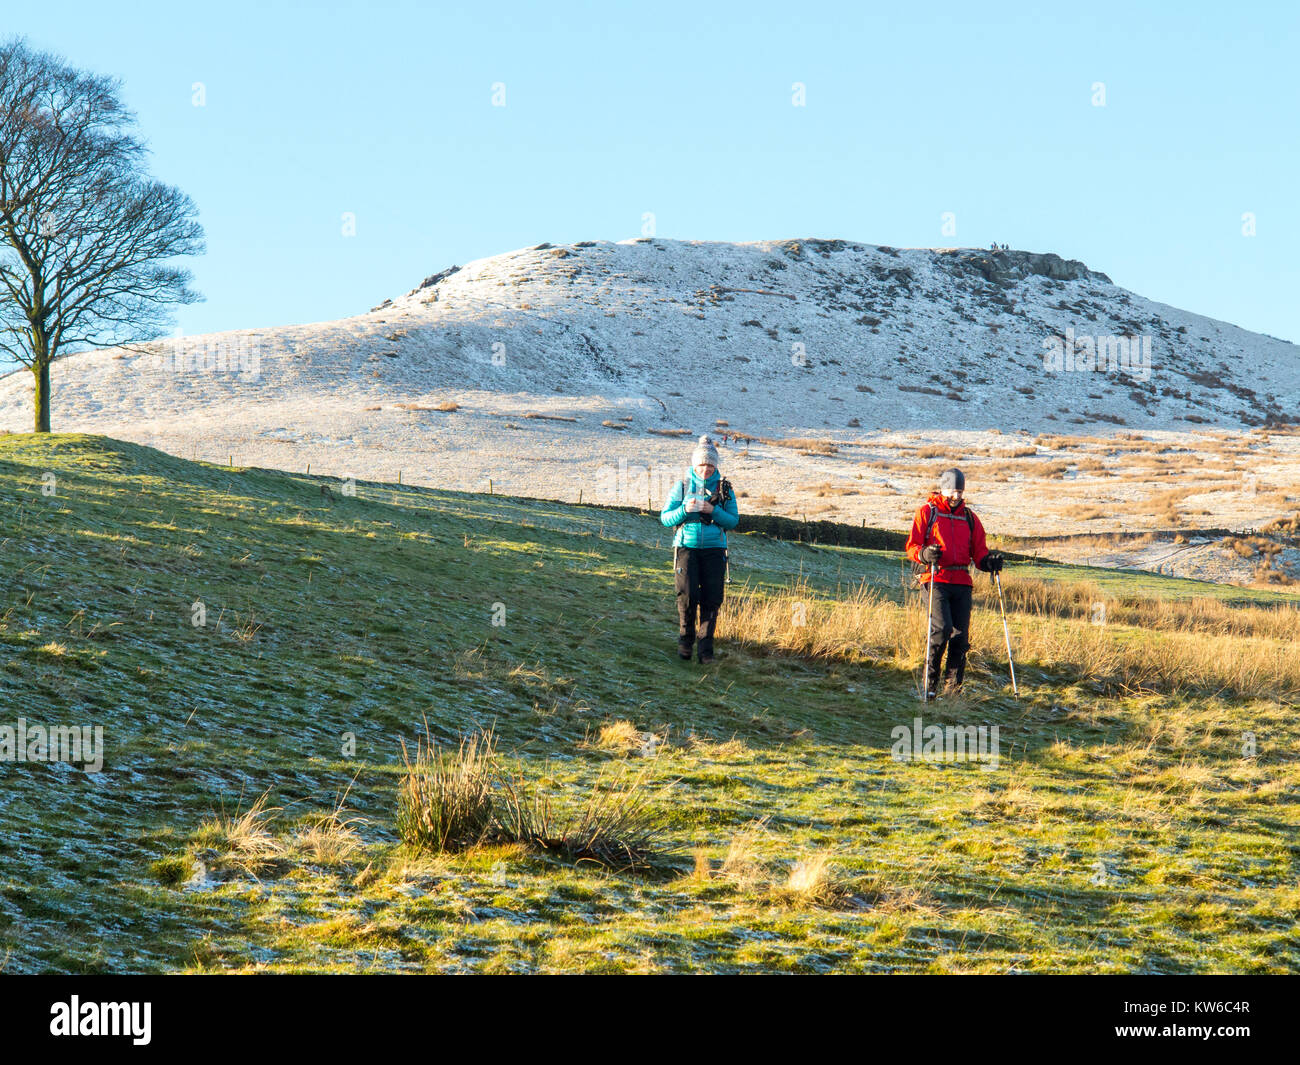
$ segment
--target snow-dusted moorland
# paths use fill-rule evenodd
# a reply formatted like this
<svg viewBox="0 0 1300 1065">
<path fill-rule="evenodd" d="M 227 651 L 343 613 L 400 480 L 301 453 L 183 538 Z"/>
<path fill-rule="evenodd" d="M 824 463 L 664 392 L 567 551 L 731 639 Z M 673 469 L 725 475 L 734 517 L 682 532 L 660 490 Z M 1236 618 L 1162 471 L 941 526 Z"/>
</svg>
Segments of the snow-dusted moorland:
<svg viewBox="0 0 1300 1065">
<path fill-rule="evenodd" d="M 54 366 L 55 431 L 90 431 L 220 461 L 418 483 L 571 498 L 642 503 L 654 499 L 685 462 L 691 436 L 708 429 L 763 439 L 804 438 L 835 444 L 839 453 L 753 443 L 742 457 L 733 440 L 726 464 L 749 489 L 751 509 L 806 513 L 820 483 L 846 478 L 862 485 L 821 508 L 823 516 L 885 524 L 903 521 L 936 464 L 967 461 L 1012 436 L 1145 434 L 1185 442 L 1285 420 L 1300 411 L 1300 359 L 1295 345 L 1144 299 L 1079 263 L 1048 254 L 957 249 L 899 249 L 817 239 L 740 244 L 643 239 L 527 248 L 447 269 L 367 313 L 330 322 L 221 333 L 68 356 Z M 1098 528 L 1039 506 L 1026 523 L 1025 486 L 1018 477 L 981 497 L 986 514 L 1018 521 L 1018 532 L 1067 532 Z M 21 371 L 0 380 L 0 429 L 25 432 L 31 424 L 31 375 Z M 1210 506 L 1207 521 L 1240 523 L 1289 510 L 1282 499 Z M 872 464 L 899 444 L 927 462 L 914 476 Z M 1280 484 L 1296 454 L 1285 448 L 1262 452 L 1257 474 Z M 1129 484 L 1128 508 L 1144 490 Z"/>
</svg>

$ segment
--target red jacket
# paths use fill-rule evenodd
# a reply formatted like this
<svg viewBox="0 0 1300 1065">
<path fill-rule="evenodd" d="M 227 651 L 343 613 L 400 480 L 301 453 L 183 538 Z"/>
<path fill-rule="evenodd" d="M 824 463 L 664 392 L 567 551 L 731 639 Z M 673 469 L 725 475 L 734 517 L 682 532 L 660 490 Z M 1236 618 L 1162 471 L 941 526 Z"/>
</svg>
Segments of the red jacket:
<svg viewBox="0 0 1300 1065">
<path fill-rule="evenodd" d="M 906 555 L 918 564 L 920 549 L 928 544 L 939 544 L 942 552 L 936 575 L 936 582 L 969 585 L 974 584 L 968 568 L 973 563 L 979 565 L 988 553 L 984 529 L 979 519 L 961 502 L 952 510 L 946 499 L 938 494 L 932 494 L 927 501 L 918 508 L 906 546 Z M 932 506 L 937 513 L 927 541 L 926 534 Z M 930 575 L 928 567 L 921 577 L 922 583 L 929 583 Z"/>
</svg>

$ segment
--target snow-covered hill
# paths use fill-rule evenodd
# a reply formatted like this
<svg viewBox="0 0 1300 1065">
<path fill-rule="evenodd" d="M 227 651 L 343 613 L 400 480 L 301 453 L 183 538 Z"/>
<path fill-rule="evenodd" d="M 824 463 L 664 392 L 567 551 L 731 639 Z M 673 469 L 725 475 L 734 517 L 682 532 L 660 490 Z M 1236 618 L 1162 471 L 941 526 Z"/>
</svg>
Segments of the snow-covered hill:
<svg viewBox="0 0 1300 1065">
<path fill-rule="evenodd" d="M 446 392 L 580 396 L 647 426 L 699 427 L 720 419 L 757 434 L 834 434 L 852 427 L 1067 430 L 1072 426 L 1148 429 L 1254 425 L 1300 411 L 1300 361 L 1297 346 L 1143 299 L 1112 284 L 1106 276 L 1053 255 L 971 250 L 901 250 L 822 239 L 738 244 L 645 239 L 529 248 L 451 268 L 366 314 L 333 322 L 208 335 L 152 345 L 147 355 L 114 351 L 73 355 L 55 367 L 55 428 L 217 417 L 295 437 L 325 430 L 324 424 L 289 425 L 281 412 L 307 402 L 315 421 L 362 406 Z M 30 423 L 30 376 L 22 373 L 0 380 L 0 427 L 25 430 Z M 1059 370 L 1064 337 L 1073 338 L 1080 363 L 1090 350 L 1119 354 L 1115 370 Z M 1124 367 L 1125 347 L 1142 354 Z M 1138 338 L 1115 351 L 1112 338 Z"/>
</svg>

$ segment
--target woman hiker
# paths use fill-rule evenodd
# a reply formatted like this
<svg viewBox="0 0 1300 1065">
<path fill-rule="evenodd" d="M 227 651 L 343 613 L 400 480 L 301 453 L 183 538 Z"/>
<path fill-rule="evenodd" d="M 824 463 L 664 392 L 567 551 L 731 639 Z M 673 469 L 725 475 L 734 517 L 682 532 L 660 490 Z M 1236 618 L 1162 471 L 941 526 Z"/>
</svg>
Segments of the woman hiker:
<svg viewBox="0 0 1300 1065">
<path fill-rule="evenodd" d="M 713 639 L 719 610 L 723 600 L 727 565 L 727 530 L 736 528 L 739 520 L 737 503 L 729 482 L 720 479 L 718 451 L 710 437 L 706 435 L 701 437 L 693 453 L 687 476 L 675 485 L 661 513 L 663 526 L 677 529 L 673 542 L 676 596 L 679 618 L 678 655 L 684 660 L 690 661 L 697 634 L 699 663 L 708 664 L 714 660 Z"/>
<path fill-rule="evenodd" d="M 938 488 L 917 511 L 906 546 L 906 555 L 918 564 L 918 574 L 923 586 L 928 586 L 933 572 L 933 608 L 929 628 L 929 658 L 925 665 L 926 701 L 933 700 L 939 689 L 940 665 L 946 647 L 945 694 L 957 694 L 963 682 L 968 647 L 973 583 L 969 570 L 972 561 L 978 569 L 993 574 L 1002 571 L 1002 553 L 988 550 L 983 525 L 964 503 L 964 474 L 955 468 L 942 472 Z"/>
</svg>

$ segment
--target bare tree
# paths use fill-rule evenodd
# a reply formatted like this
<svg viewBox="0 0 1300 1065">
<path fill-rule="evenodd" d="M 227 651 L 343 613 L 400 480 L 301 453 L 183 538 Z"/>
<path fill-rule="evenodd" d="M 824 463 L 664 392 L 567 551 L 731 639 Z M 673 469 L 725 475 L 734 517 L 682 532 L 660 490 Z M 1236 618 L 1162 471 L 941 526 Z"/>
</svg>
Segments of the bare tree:
<svg viewBox="0 0 1300 1065">
<path fill-rule="evenodd" d="M 191 274 L 168 263 L 177 256 L 202 254 L 203 236 L 192 201 L 180 190 L 152 179 L 144 170 L 145 145 L 135 134 L 136 119 L 119 100 L 120 81 L 71 68 L 61 57 L 31 50 L 21 38 L 0 45 L 0 350 L 27 367 L 35 376 L 35 431 L 50 431 L 50 366 L 63 350 L 138 342 L 162 335 L 171 320 L 171 306 L 196 302 L 202 297 L 190 289 Z"/>
</svg>

